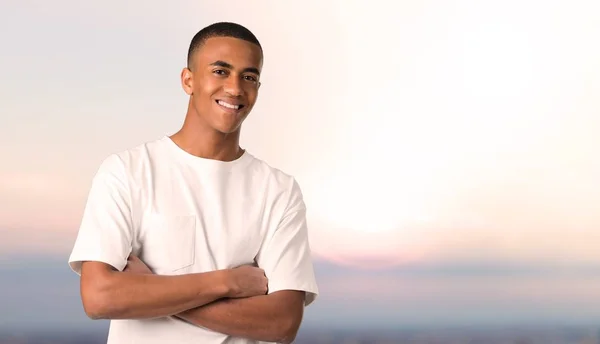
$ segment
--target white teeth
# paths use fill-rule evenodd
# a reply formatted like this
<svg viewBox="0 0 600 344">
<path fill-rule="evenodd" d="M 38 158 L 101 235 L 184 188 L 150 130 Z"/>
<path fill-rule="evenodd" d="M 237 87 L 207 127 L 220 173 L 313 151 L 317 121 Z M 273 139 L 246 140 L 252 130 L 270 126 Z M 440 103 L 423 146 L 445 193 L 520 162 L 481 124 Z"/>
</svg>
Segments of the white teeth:
<svg viewBox="0 0 600 344">
<path fill-rule="evenodd" d="M 240 105 L 235 105 L 227 103 L 223 101 L 219 100 L 218 103 L 220 105 L 231 109 L 235 109 L 235 110 L 239 109 Z"/>
</svg>

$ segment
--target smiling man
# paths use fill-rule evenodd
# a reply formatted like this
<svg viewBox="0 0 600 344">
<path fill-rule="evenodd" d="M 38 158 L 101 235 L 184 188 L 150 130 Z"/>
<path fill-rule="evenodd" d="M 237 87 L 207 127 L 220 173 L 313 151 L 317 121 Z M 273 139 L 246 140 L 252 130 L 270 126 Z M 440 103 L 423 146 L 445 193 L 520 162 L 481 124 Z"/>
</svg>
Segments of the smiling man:
<svg viewBox="0 0 600 344">
<path fill-rule="evenodd" d="M 85 311 L 92 319 L 112 319 L 107 343 L 254 343 L 258 341 L 289 343 L 293 341 L 301 323 L 304 308 L 316 298 L 318 291 L 313 270 L 307 232 L 305 203 L 298 184 L 294 178 L 253 156 L 239 145 L 241 126 L 257 101 L 263 57 L 262 47 L 254 35 L 240 24 L 221 22 L 206 27 L 193 37 L 188 53 L 188 63 L 181 73 L 182 87 L 189 96 L 188 108 L 182 128 L 172 135 L 111 155 L 103 161 L 93 180 L 76 242 L 69 260 L 70 267 L 81 276 L 81 296 Z"/>
</svg>

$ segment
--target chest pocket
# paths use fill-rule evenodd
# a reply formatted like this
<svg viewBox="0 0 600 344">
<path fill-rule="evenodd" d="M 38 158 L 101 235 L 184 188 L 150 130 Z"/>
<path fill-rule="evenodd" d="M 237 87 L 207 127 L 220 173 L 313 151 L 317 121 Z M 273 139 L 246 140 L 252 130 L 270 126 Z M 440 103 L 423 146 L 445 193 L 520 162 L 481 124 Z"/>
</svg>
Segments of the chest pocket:
<svg viewBox="0 0 600 344">
<path fill-rule="evenodd" d="M 195 215 L 175 215 L 149 214 L 142 225 L 141 258 L 156 274 L 175 274 L 180 270 L 193 265 L 195 261 L 196 231 L 197 223 L 197 219 Z"/>
</svg>

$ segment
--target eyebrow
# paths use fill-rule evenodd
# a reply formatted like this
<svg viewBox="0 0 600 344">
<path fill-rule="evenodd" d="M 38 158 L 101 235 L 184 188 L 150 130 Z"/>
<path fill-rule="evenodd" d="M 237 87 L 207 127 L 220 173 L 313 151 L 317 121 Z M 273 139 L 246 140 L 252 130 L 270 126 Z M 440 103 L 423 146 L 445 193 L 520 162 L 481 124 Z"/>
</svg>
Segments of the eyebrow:
<svg viewBox="0 0 600 344">
<path fill-rule="evenodd" d="M 232 65 L 230 63 L 220 60 L 218 60 L 214 62 L 209 65 L 216 66 L 217 66 L 229 69 L 234 69 Z M 255 74 L 260 75 L 260 73 L 258 69 L 254 67 L 247 67 L 242 70 L 242 72 L 250 72 Z"/>
</svg>

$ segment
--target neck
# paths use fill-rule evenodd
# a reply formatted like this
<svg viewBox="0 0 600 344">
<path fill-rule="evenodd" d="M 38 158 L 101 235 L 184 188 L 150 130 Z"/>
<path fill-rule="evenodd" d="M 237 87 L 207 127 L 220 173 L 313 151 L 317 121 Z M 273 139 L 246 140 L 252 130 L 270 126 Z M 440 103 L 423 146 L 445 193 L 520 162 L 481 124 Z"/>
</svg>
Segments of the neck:
<svg viewBox="0 0 600 344">
<path fill-rule="evenodd" d="M 211 129 L 206 129 L 194 127 L 185 124 L 181 129 L 170 137 L 176 145 L 188 153 L 203 158 L 224 161 L 232 161 L 241 157 L 244 151 L 239 145 L 240 130 L 227 134 L 221 133 Z"/>
</svg>

